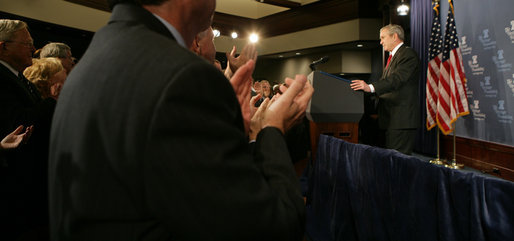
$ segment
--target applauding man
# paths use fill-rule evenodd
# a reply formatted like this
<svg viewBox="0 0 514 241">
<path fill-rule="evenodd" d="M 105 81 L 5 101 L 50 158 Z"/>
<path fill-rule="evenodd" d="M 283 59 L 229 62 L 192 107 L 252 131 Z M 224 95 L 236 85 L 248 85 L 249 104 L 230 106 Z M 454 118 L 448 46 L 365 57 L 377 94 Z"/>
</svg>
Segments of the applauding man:
<svg viewBox="0 0 514 241">
<path fill-rule="evenodd" d="M 282 96 L 264 106 L 252 116 L 250 105 L 251 76 L 256 62 L 249 60 L 236 71 L 229 82 L 219 70 L 188 50 L 196 35 L 210 26 L 215 7 L 215 0 L 139 0 L 132 3 L 127 0 L 111 3 L 114 7 L 109 24 L 97 32 L 84 56 L 69 76 L 59 98 L 52 127 L 50 151 L 50 216 L 52 240 L 294 240 L 301 240 L 303 236 L 304 203 L 300 193 L 298 181 L 287 150 L 283 135 L 303 114 L 313 92 L 304 75 L 285 80 L 289 87 Z M 251 153 L 245 131 L 249 127 L 251 118 L 253 130 L 258 132 L 255 145 Z"/>
</svg>

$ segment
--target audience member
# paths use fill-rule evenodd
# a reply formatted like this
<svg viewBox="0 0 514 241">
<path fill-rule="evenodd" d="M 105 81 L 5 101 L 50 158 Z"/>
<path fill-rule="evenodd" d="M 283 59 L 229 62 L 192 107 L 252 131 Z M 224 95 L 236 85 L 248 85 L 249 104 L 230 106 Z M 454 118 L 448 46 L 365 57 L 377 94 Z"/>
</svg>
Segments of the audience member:
<svg viewBox="0 0 514 241">
<path fill-rule="evenodd" d="M 266 80 L 261 80 L 261 92 L 264 98 L 269 98 L 270 100 L 273 96 L 272 91 L 271 93 L 271 88 L 270 83 Z"/>
<path fill-rule="evenodd" d="M 216 61 L 215 57 L 216 51 L 214 43 L 214 35 L 211 27 L 210 27 L 196 35 L 190 48 L 194 52 L 208 61 L 208 62 L 213 64 L 217 69 L 221 70 L 221 65 L 216 65 Z M 223 74 L 228 78 L 236 91 L 236 96 L 240 102 L 243 113 L 245 131 L 248 135 L 250 118 L 248 114 L 248 110 L 251 106 L 246 106 L 247 101 L 243 101 L 246 97 L 248 90 L 245 88 L 240 88 L 236 86 L 232 77 L 234 72 L 232 72 L 231 68 L 227 67 Z M 234 62 L 232 69 L 236 70 L 243 64 L 251 60 L 256 61 L 257 57 L 257 52 L 254 46 L 250 44 L 244 47 L 242 53 L 237 57 L 235 57 L 235 53 L 236 49 L 234 45 L 231 53 L 227 53 L 227 58 L 232 59 L 228 61 Z M 227 63 L 230 67 L 230 62 Z"/>
<path fill-rule="evenodd" d="M 45 58 L 52 57 L 59 58 L 61 61 L 62 66 L 63 66 L 66 71 L 68 75 L 75 64 L 75 60 L 72 55 L 71 48 L 67 45 L 63 43 L 53 42 L 45 45 L 41 50 L 40 54 L 40 58 Z"/>
<path fill-rule="evenodd" d="M 234 45 L 230 53 L 226 53 L 227 59 L 227 67 L 225 71 L 225 76 L 230 79 L 233 74 L 234 73 L 242 66 L 250 60 L 252 60 L 256 61 L 258 56 L 258 53 L 256 49 L 255 44 L 247 44 L 243 49 L 240 54 L 236 58 L 236 48 Z"/>
<path fill-rule="evenodd" d="M 280 86 L 279 84 L 275 84 L 273 87 L 273 95 L 282 94 L 280 90 Z"/>
<path fill-rule="evenodd" d="M 259 80 L 254 80 L 253 83 L 251 91 L 251 95 L 252 97 L 258 94 L 261 94 L 261 84 Z"/>
<path fill-rule="evenodd" d="M 5 136 L 20 125 L 29 126 L 34 126 L 34 131 L 27 143 L 14 150 L 6 153 L 4 165 L 0 168 L 1 183 L 0 218 L 1 235 L 4 240 L 15 240 L 19 238 L 34 235 L 48 236 L 47 224 L 48 226 L 47 165 L 48 147 L 50 124 L 56 101 L 51 98 L 42 99 L 40 94 L 36 87 L 22 75 L 23 70 L 32 64 L 32 56 L 34 49 L 33 40 L 24 21 L 1 19 L 0 24 L 0 103 L 2 110 L 0 117 L 0 136 Z"/>
<path fill-rule="evenodd" d="M 198 55 L 203 57 L 209 62 L 214 64 L 218 68 L 215 57 L 216 53 L 216 49 L 214 43 L 214 36 L 213 32 L 212 27 L 208 26 L 210 27 L 196 35 L 194 40 L 190 48 L 194 52 Z M 254 44 L 247 44 L 243 49 L 240 55 L 236 57 L 236 46 L 233 47 L 230 53 L 226 53 L 227 59 L 228 60 L 227 67 L 224 72 L 226 77 L 230 79 L 237 69 L 250 60 L 256 61 L 257 57 L 257 52 Z M 219 69 L 221 69 L 221 64 L 219 64 Z"/>
<path fill-rule="evenodd" d="M 35 84 L 41 94 L 42 98 L 53 98 L 57 100 L 58 96 L 66 78 L 66 71 L 61 64 L 61 61 L 57 58 L 42 58 L 40 59 L 33 59 L 33 64 L 25 69 L 23 73 L 25 77 Z"/>
<path fill-rule="evenodd" d="M 222 72 L 224 72 L 222 68 L 221 62 L 219 60 L 215 59 L 214 62 L 215 67 Z"/>
<path fill-rule="evenodd" d="M 190 48 L 190 49 L 198 55 L 203 57 L 205 59 L 211 64 L 215 64 L 215 59 L 216 51 L 214 43 L 214 36 L 212 28 L 210 26 L 205 30 L 196 35 Z"/>
<path fill-rule="evenodd" d="M 260 106 L 262 102 L 266 99 L 270 99 L 274 96 L 272 94 L 270 85 L 268 81 L 266 80 L 262 80 L 260 81 L 261 87 L 261 99 L 256 102 L 256 106 Z"/>
<path fill-rule="evenodd" d="M 210 26 L 215 8 L 215 0 L 138 0 L 136 5 L 122 0 L 111 4 L 115 5 L 109 23 L 97 32 L 83 58 L 69 76 L 66 85 L 63 89 L 55 112 L 50 145 L 50 216 L 52 240 L 266 240 L 301 240 L 304 232 L 304 205 L 297 178 L 288 153 L 283 133 L 302 117 L 313 91 L 303 74 L 285 81 L 289 87 L 281 86 L 284 94 L 272 101 L 268 100 L 252 115 L 250 105 L 251 76 L 256 62 L 249 60 L 234 73 L 229 85 L 222 73 L 187 49 L 197 34 Z M 245 132 L 245 120 L 251 117 L 252 130 L 258 131 L 252 154 Z"/>
</svg>

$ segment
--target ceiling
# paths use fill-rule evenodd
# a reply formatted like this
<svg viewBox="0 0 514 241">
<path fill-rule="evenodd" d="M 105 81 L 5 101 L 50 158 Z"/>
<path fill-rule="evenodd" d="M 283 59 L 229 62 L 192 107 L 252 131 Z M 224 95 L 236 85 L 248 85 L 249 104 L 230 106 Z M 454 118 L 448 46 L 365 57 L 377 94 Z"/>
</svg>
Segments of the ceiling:
<svg viewBox="0 0 514 241">
<path fill-rule="evenodd" d="M 357 50 L 356 43 L 362 41 L 374 41 L 378 39 L 377 32 L 382 23 L 382 13 L 381 6 L 384 2 L 401 1 L 399 0 L 217 0 L 217 7 L 213 22 L 213 27 L 221 31 L 222 36 L 215 41 L 218 51 L 223 52 L 229 51 L 235 44 L 239 50 L 246 44 L 249 33 L 254 32 L 260 34 L 259 49 L 260 55 L 282 55 L 300 50 L 312 49 L 312 51 L 329 48 L 353 48 Z M 106 0 L 0 0 L 1 11 L 54 24 L 95 32 L 107 23 L 110 13 Z M 228 36 L 234 31 L 238 32 L 239 38 L 234 40 Z"/>
<path fill-rule="evenodd" d="M 260 18 L 281 12 L 292 9 L 291 7 L 287 7 L 289 2 L 293 8 L 304 5 L 320 1 L 318 0 L 293 0 L 285 1 L 287 0 L 277 1 L 262 1 L 262 2 L 254 0 L 217 0 L 216 12 L 221 13 L 228 14 L 241 17 L 256 19 Z"/>
<path fill-rule="evenodd" d="M 385 0 L 217 0 L 216 12 L 213 21 L 213 27 L 221 31 L 221 34 L 228 36 L 234 31 L 244 35 L 247 31 L 259 32 L 261 37 L 270 37 L 317 27 L 358 18 L 379 18 L 381 14 L 378 9 L 378 2 Z M 63 0 L 65 1 L 108 12 L 110 11 L 106 0 Z"/>
<path fill-rule="evenodd" d="M 219 51 L 223 52 L 235 45 L 244 45 L 243 41 L 235 41 L 228 37 L 233 32 L 237 32 L 240 39 L 247 39 L 251 33 L 256 33 L 264 40 L 260 51 L 261 55 L 276 56 L 291 54 L 297 50 L 318 49 L 322 46 L 330 46 L 339 48 L 343 47 L 357 49 L 355 42 L 374 40 L 378 38 L 374 35 L 370 38 L 363 37 L 360 31 L 366 32 L 366 27 L 359 22 L 355 23 L 360 26 L 346 26 L 349 32 L 341 32 L 340 35 L 348 34 L 354 36 L 345 38 L 344 36 L 332 36 L 333 40 L 326 40 L 327 32 L 316 32 L 316 30 L 331 25 L 363 18 L 374 19 L 381 19 L 381 14 L 378 3 L 385 0 L 218 0 L 212 26 L 221 32 L 222 38 L 217 38 L 216 45 Z M 65 1 L 105 11 L 109 11 L 106 0 L 65 0 Z M 316 39 L 311 39 L 308 44 L 297 44 L 292 47 L 289 43 L 298 41 L 296 34 L 302 32 L 309 37 L 316 35 Z M 270 47 L 284 45 L 282 48 L 271 50 Z M 376 24 L 367 27 L 376 31 Z M 279 36 L 288 36 L 287 39 Z M 264 41 L 274 39 L 276 41 Z M 310 33 L 303 32 L 310 31 Z"/>
<path fill-rule="evenodd" d="M 247 18 L 254 19 L 260 18 L 299 7 L 312 3 L 320 1 L 321 0 L 217 0 L 216 12 Z M 105 11 L 109 11 L 107 0 L 63 0 Z"/>
</svg>

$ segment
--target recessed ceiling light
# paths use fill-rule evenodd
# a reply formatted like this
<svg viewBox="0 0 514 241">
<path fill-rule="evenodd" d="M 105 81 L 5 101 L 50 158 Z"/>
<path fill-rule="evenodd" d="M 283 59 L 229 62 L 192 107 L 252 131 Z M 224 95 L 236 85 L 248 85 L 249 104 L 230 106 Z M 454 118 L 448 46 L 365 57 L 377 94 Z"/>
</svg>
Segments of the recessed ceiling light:
<svg viewBox="0 0 514 241">
<path fill-rule="evenodd" d="M 302 53 L 298 52 L 297 51 L 296 55 L 300 55 Z"/>
<path fill-rule="evenodd" d="M 257 34 L 253 33 L 250 35 L 250 42 L 254 43 L 258 42 L 259 38 L 259 36 Z"/>
<path fill-rule="evenodd" d="M 357 47 L 361 48 L 362 46 L 363 48 L 363 44 L 357 44 Z"/>
<path fill-rule="evenodd" d="M 220 31 L 216 29 L 214 29 L 213 32 L 214 37 L 219 37 L 220 35 Z"/>
<path fill-rule="evenodd" d="M 403 0 L 401 0 L 401 5 L 399 5 L 397 9 L 398 15 L 403 16 L 409 15 L 408 14 L 409 10 L 409 6 L 406 4 L 405 4 Z"/>
<path fill-rule="evenodd" d="M 285 57 L 282 55 L 277 56 L 280 58 L 281 58 Z"/>
<path fill-rule="evenodd" d="M 236 39 L 238 36 L 237 32 L 232 32 L 231 37 L 234 39 Z"/>
</svg>

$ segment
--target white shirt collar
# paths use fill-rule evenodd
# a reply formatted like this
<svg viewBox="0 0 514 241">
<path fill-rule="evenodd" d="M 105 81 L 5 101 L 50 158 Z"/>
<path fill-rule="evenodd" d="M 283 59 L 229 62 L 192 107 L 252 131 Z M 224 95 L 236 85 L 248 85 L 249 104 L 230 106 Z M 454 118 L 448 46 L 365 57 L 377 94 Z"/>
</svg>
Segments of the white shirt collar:
<svg viewBox="0 0 514 241">
<path fill-rule="evenodd" d="M 168 29 L 176 40 L 179 45 L 187 49 L 188 49 L 183 38 L 176 28 L 168 22 L 159 16 L 153 13 L 152 13 L 155 17 L 161 21 Z"/>
<path fill-rule="evenodd" d="M 393 50 L 392 52 L 391 50 L 391 56 L 394 56 L 397 51 L 403 44 L 403 42 L 399 43 Z"/>
<path fill-rule="evenodd" d="M 0 63 L 9 69 L 14 75 L 18 76 L 19 72 L 20 71 L 17 71 L 10 65 L 6 62 L 2 60 L 0 60 Z"/>
</svg>

